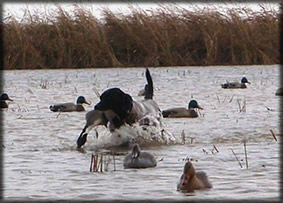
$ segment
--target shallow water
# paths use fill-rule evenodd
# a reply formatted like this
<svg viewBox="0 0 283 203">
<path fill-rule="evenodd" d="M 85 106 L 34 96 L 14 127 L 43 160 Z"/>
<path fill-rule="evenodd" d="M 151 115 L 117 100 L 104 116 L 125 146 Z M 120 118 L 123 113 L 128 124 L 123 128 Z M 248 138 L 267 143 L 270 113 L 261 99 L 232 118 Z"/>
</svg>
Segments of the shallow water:
<svg viewBox="0 0 283 203">
<path fill-rule="evenodd" d="M 194 97 L 204 109 L 200 111 L 200 117 L 196 118 L 163 119 L 166 130 L 180 138 L 183 130 L 186 137 L 185 144 L 148 147 L 141 150 L 150 151 L 159 161 L 156 168 L 140 169 L 123 169 L 122 162 L 126 151 L 121 155 L 115 157 L 115 172 L 112 160 L 109 165 L 108 170 L 102 173 L 89 172 L 92 144 L 96 141 L 95 132 L 91 131 L 84 151 L 76 151 L 76 140 L 85 123 L 85 112 L 57 113 L 49 112 L 49 105 L 60 102 L 75 102 L 78 95 L 84 95 L 88 101 L 92 102 L 92 106 L 86 106 L 87 110 L 93 109 L 93 105 L 99 100 L 95 93 L 96 88 L 100 93 L 111 87 L 118 87 L 133 96 L 135 100 L 143 99 L 136 96 L 146 82 L 143 68 L 103 69 L 63 70 L 28 70 L 4 71 L 4 89 L 14 101 L 9 104 L 9 109 L 3 111 L 4 119 L 3 147 L 4 155 L 4 198 L 9 200 L 22 199 L 78 199 L 83 200 L 106 199 L 177 199 L 181 200 L 202 199 L 266 199 L 279 200 L 279 122 L 280 114 L 279 103 L 280 97 L 274 95 L 279 85 L 279 65 L 273 66 L 238 66 L 150 68 L 155 88 L 154 97 L 162 109 L 174 107 L 187 107 L 189 100 Z M 186 157 L 192 158 L 196 169 L 205 171 L 213 185 L 212 189 L 187 194 L 176 191 L 176 185 L 182 172 Z M 247 89 L 226 90 L 221 88 L 220 84 L 226 81 L 239 81 L 244 74 L 251 83 Z M 243 140 L 247 140 L 248 168 L 246 166 Z M 240 112 L 239 107 L 244 105 L 244 100 L 246 104 L 246 111 Z M 231 150 L 235 152 L 240 161 L 242 168 L 236 160 Z M 276 134 L 278 142 L 273 138 L 270 129 Z M 213 149 L 214 144 L 218 150 Z"/>
</svg>

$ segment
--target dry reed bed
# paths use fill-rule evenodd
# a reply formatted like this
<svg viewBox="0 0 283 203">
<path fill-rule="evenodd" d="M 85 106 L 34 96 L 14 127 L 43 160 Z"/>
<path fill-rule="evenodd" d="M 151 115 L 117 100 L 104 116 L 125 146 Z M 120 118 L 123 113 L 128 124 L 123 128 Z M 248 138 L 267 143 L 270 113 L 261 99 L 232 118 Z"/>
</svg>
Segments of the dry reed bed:
<svg viewBox="0 0 283 203">
<path fill-rule="evenodd" d="M 160 6 L 158 10 L 145 11 L 138 8 L 131 8 L 130 14 L 117 14 L 107 9 L 103 9 L 103 17 L 100 21 L 89 10 L 77 7 L 74 11 L 73 16 L 66 12 L 62 7 L 58 6 L 56 11 L 32 14 L 28 10 L 20 23 L 12 16 L 4 20 L 3 27 L 4 57 L 4 69 L 62 68 L 112 67 L 162 66 L 211 65 L 222 65 L 275 64 L 279 63 L 279 14 L 272 10 L 263 9 L 260 13 L 245 9 L 228 10 L 225 15 L 215 10 L 205 10 L 197 9 L 191 11 L 178 7 L 169 6 L 165 7 Z M 242 13 L 246 17 L 241 17 Z"/>
</svg>

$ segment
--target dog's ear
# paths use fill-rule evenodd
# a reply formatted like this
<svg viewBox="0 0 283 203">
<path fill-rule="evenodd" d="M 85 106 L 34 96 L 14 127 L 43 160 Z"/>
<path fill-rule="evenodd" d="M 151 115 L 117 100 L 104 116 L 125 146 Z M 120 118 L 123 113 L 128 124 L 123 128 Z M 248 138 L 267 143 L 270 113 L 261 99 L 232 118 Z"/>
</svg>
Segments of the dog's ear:
<svg viewBox="0 0 283 203">
<path fill-rule="evenodd" d="M 133 101 L 132 97 L 128 94 L 124 94 L 123 97 L 123 111 L 124 111 L 128 114 L 131 110 L 133 105 Z"/>
<path fill-rule="evenodd" d="M 100 97 L 100 102 L 95 105 L 95 109 L 103 111 L 111 109 L 112 110 L 116 112 L 117 106 L 121 105 L 123 101 L 121 98 L 124 93 L 118 88 L 112 88 L 105 91 L 104 91 Z"/>
</svg>

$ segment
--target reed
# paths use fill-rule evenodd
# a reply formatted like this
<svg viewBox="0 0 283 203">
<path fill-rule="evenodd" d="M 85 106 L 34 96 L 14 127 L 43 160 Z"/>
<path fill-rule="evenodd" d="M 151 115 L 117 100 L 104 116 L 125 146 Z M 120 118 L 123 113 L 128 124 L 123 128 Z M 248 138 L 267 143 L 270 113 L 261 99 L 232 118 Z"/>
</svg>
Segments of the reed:
<svg viewBox="0 0 283 203">
<path fill-rule="evenodd" d="M 50 83 L 46 80 L 41 79 L 39 86 L 43 89 L 47 89 L 47 88 L 49 84 Z"/>
<path fill-rule="evenodd" d="M 185 133 L 183 129 L 181 134 L 182 142 L 184 145 L 186 142 Z"/>
<path fill-rule="evenodd" d="M 240 166 L 242 169 L 242 164 L 240 162 L 238 158 L 232 148 L 231 150 L 233 154 Z"/>
<path fill-rule="evenodd" d="M 270 129 L 270 131 L 275 141 L 277 142 L 277 139 L 272 129 Z"/>
<path fill-rule="evenodd" d="M 216 10 L 201 9 L 194 6 L 192 11 L 176 6 L 161 6 L 156 10 L 145 11 L 139 8 L 132 8 L 129 14 L 117 14 L 107 9 L 103 9 L 102 19 L 98 19 L 88 10 L 77 6 L 71 15 L 58 5 L 57 9 L 43 14 L 38 13 L 32 14 L 28 9 L 19 23 L 13 15 L 3 21 L 3 25 L 4 69 L 34 69 L 53 68 L 124 67 L 157 66 L 222 65 L 271 64 L 279 64 L 279 16 L 276 11 L 263 8 L 259 11 L 254 11 L 243 8 L 228 10 L 225 15 Z"/>
<path fill-rule="evenodd" d="M 103 172 L 103 154 L 101 154 L 100 161 L 100 172 Z"/>
<path fill-rule="evenodd" d="M 113 161 L 114 171 L 116 171 L 115 155 L 112 151 L 110 154 L 100 152 L 102 153 L 96 153 L 91 155 L 90 170 L 90 172 L 99 172 L 108 171 L 108 167 L 111 162 L 112 162 L 111 157 L 113 157 Z"/>
<path fill-rule="evenodd" d="M 57 118 L 60 116 L 61 112 L 59 112 L 56 117 Z"/>
<path fill-rule="evenodd" d="M 231 103 L 234 97 L 234 94 L 229 101 L 229 103 Z"/>
<path fill-rule="evenodd" d="M 220 104 L 220 100 L 218 95 L 217 94 L 217 99 Z"/>
<path fill-rule="evenodd" d="M 91 172 L 95 171 L 93 169 L 93 167 L 94 163 L 93 165 L 94 160 L 93 156 L 94 156 L 92 153 L 91 158 L 90 168 L 90 172 Z"/>
<path fill-rule="evenodd" d="M 208 152 L 204 149 L 201 150 L 205 153 L 203 154 L 208 154 Z"/>
<path fill-rule="evenodd" d="M 217 146 L 213 145 L 213 149 L 215 149 L 218 154 L 219 152 L 219 150 L 215 147 Z"/>
<path fill-rule="evenodd" d="M 241 104 L 241 100 L 239 99 L 237 99 L 238 106 L 239 108 L 239 112 L 246 112 L 246 99 L 244 99 L 242 106 Z"/>
<path fill-rule="evenodd" d="M 98 98 L 100 98 L 101 95 L 100 94 L 96 88 L 94 86 L 93 90 Z"/>
<path fill-rule="evenodd" d="M 98 172 L 98 155 L 97 154 L 95 155 L 92 154 L 91 157 L 90 172 Z"/>
<path fill-rule="evenodd" d="M 99 155 L 97 154 L 93 155 L 95 154 L 92 154 L 91 157 L 90 172 L 99 172 L 99 165 L 100 167 L 102 163 L 101 162 L 101 158 L 99 163 Z M 101 157 L 104 155 L 100 154 Z"/>
<path fill-rule="evenodd" d="M 113 153 L 113 159 L 114 167 L 114 171 L 116 171 L 116 164 L 115 161 L 116 163 L 115 159 L 115 155 Z"/>
<path fill-rule="evenodd" d="M 248 163 L 247 152 L 246 145 L 246 141 L 245 139 L 244 144 L 245 155 L 246 165 L 247 170 L 248 168 Z"/>
<path fill-rule="evenodd" d="M 194 138 L 192 137 L 190 137 L 191 141 L 190 143 L 193 144 L 193 142 Z"/>
<path fill-rule="evenodd" d="M 103 165 L 104 163 L 104 171 L 108 171 L 108 168 L 111 161 L 111 156 L 106 156 L 108 157 L 105 157 L 104 161 Z"/>
</svg>

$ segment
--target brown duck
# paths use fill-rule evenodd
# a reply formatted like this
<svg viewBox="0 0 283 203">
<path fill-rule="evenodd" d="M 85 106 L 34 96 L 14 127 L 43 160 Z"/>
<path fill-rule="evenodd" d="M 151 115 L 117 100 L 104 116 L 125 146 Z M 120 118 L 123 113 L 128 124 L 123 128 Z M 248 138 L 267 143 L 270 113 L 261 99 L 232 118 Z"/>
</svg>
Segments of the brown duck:
<svg viewBox="0 0 283 203">
<path fill-rule="evenodd" d="M 181 177 L 180 176 L 180 180 L 177 185 L 177 190 L 180 190 L 188 192 L 192 192 L 195 190 L 199 190 L 208 188 L 212 188 L 212 184 L 209 181 L 207 176 L 205 172 L 196 172 L 194 167 L 192 163 L 189 161 L 187 161 L 184 167 L 183 173 Z"/>
</svg>

